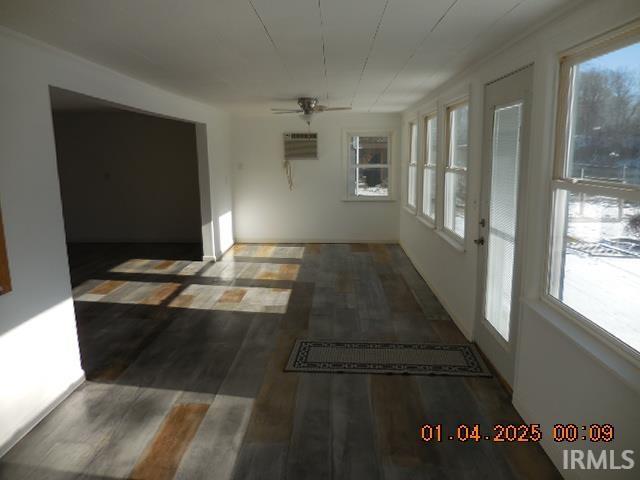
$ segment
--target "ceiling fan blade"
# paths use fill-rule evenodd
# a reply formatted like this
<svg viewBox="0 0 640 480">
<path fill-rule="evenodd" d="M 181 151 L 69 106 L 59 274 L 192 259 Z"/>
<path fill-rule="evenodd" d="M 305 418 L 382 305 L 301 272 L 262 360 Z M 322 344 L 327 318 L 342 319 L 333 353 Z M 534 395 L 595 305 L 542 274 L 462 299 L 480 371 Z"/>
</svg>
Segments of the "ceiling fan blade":
<svg viewBox="0 0 640 480">
<path fill-rule="evenodd" d="M 276 110 L 272 109 L 272 113 L 275 114 L 282 114 L 297 113 L 301 113 L 304 111 L 300 110 Z"/>
<path fill-rule="evenodd" d="M 323 105 L 317 105 L 314 109 L 315 112 L 333 111 L 338 110 L 351 110 L 351 107 L 330 107 Z"/>
</svg>

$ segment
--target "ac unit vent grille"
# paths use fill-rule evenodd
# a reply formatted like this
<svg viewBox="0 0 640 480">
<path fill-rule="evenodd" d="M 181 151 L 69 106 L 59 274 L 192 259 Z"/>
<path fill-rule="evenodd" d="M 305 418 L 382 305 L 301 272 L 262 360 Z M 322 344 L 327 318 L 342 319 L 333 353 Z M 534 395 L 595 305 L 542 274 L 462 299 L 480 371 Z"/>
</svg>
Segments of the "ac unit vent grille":
<svg viewBox="0 0 640 480">
<path fill-rule="evenodd" d="M 317 159 L 317 133 L 284 133 L 284 152 L 286 160 L 301 159 Z"/>
</svg>

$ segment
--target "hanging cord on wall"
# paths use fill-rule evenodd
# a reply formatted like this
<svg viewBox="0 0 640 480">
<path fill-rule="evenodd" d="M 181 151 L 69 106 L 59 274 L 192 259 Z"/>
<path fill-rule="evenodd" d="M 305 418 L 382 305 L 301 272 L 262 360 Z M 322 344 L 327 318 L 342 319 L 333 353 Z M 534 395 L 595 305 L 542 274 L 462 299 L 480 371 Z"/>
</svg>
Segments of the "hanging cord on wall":
<svg viewBox="0 0 640 480">
<path fill-rule="evenodd" d="M 285 159 L 283 163 L 283 167 L 290 191 L 294 190 L 293 189 L 293 184 L 292 165 L 289 159 Z M 308 133 L 311 133 L 311 130 L 310 125 L 311 121 L 310 119 L 305 121 L 307 124 Z"/>
<path fill-rule="evenodd" d="M 294 190 L 293 189 L 293 188 L 292 165 L 288 159 L 286 159 L 283 164 L 283 166 L 289 187 L 290 191 Z"/>
</svg>

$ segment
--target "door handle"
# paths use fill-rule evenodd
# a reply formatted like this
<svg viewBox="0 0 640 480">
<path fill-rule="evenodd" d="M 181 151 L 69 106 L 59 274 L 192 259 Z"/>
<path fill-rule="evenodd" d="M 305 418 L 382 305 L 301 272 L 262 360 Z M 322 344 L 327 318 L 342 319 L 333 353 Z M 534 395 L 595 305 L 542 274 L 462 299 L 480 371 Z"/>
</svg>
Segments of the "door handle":
<svg viewBox="0 0 640 480">
<path fill-rule="evenodd" d="M 485 241 L 484 237 L 480 237 L 472 241 L 479 246 L 484 245 Z"/>
</svg>

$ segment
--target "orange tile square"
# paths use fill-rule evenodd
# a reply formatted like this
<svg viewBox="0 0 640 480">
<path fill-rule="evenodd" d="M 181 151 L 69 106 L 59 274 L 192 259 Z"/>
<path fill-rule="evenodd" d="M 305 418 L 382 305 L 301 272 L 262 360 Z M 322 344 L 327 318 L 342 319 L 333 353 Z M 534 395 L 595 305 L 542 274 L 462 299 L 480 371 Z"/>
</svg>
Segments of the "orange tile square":
<svg viewBox="0 0 640 480">
<path fill-rule="evenodd" d="M 116 289 L 127 283 L 126 281 L 107 280 L 95 287 L 91 291 L 87 292 L 91 294 L 102 295 L 106 295 L 112 292 Z"/>
<path fill-rule="evenodd" d="M 262 271 L 264 272 L 260 272 L 256 275 L 256 279 L 261 280 L 277 280 L 281 279 L 280 275 L 278 272 L 268 271 Z"/>
<path fill-rule="evenodd" d="M 275 248 L 274 246 L 266 245 L 262 245 L 257 248 L 255 256 L 258 257 L 271 257 Z"/>
<path fill-rule="evenodd" d="M 169 260 L 165 260 L 152 267 L 156 270 L 165 270 L 169 268 L 176 263 L 174 262 L 176 261 Z"/>
<path fill-rule="evenodd" d="M 234 255 L 241 256 L 245 253 L 246 249 L 246 245 L 237 244 L 232 247 L 232 251 Z"/>
<path fill-rule="evenodd" d="M 247 292 L 245 289 L 232 289 L 225 291 L 218 301 L 218 303 L 240 303 L 244 297 Z"/>
<path fill-rule="evenodd" d="M 300 267 L 299 265 L 288 264 L 284 264 L 280 266 L 280 273 L 279 278 L 282 280 L 290 280 L 292 281 L 296 279 L 298 275 Z"/>
<path fill-rule="evenodd" d="M 160 428 L 129 476 L 132 479 L 172 480 L 175 476 L 183 456 L 187 450 L 209 408 L 209 404 L 176 404 L 166 416 Z"/>
<path fill-rule="evenodd" d="M 183 294 L 179 294 L 170 304 L 171 307 L 184 308 L 188 308 L 192 303 L 195 297 L 194 295 Z"/>
<path fill-rule="evenodd" d="M 168 297 L 175 292 L 175 291 L 180 285 L 176 283 L 170 283 L 162 286 L 154 290 L 150 295 L 143 299 L 140 303 L 147 305 L 158 305 Z"/>
</svg>

